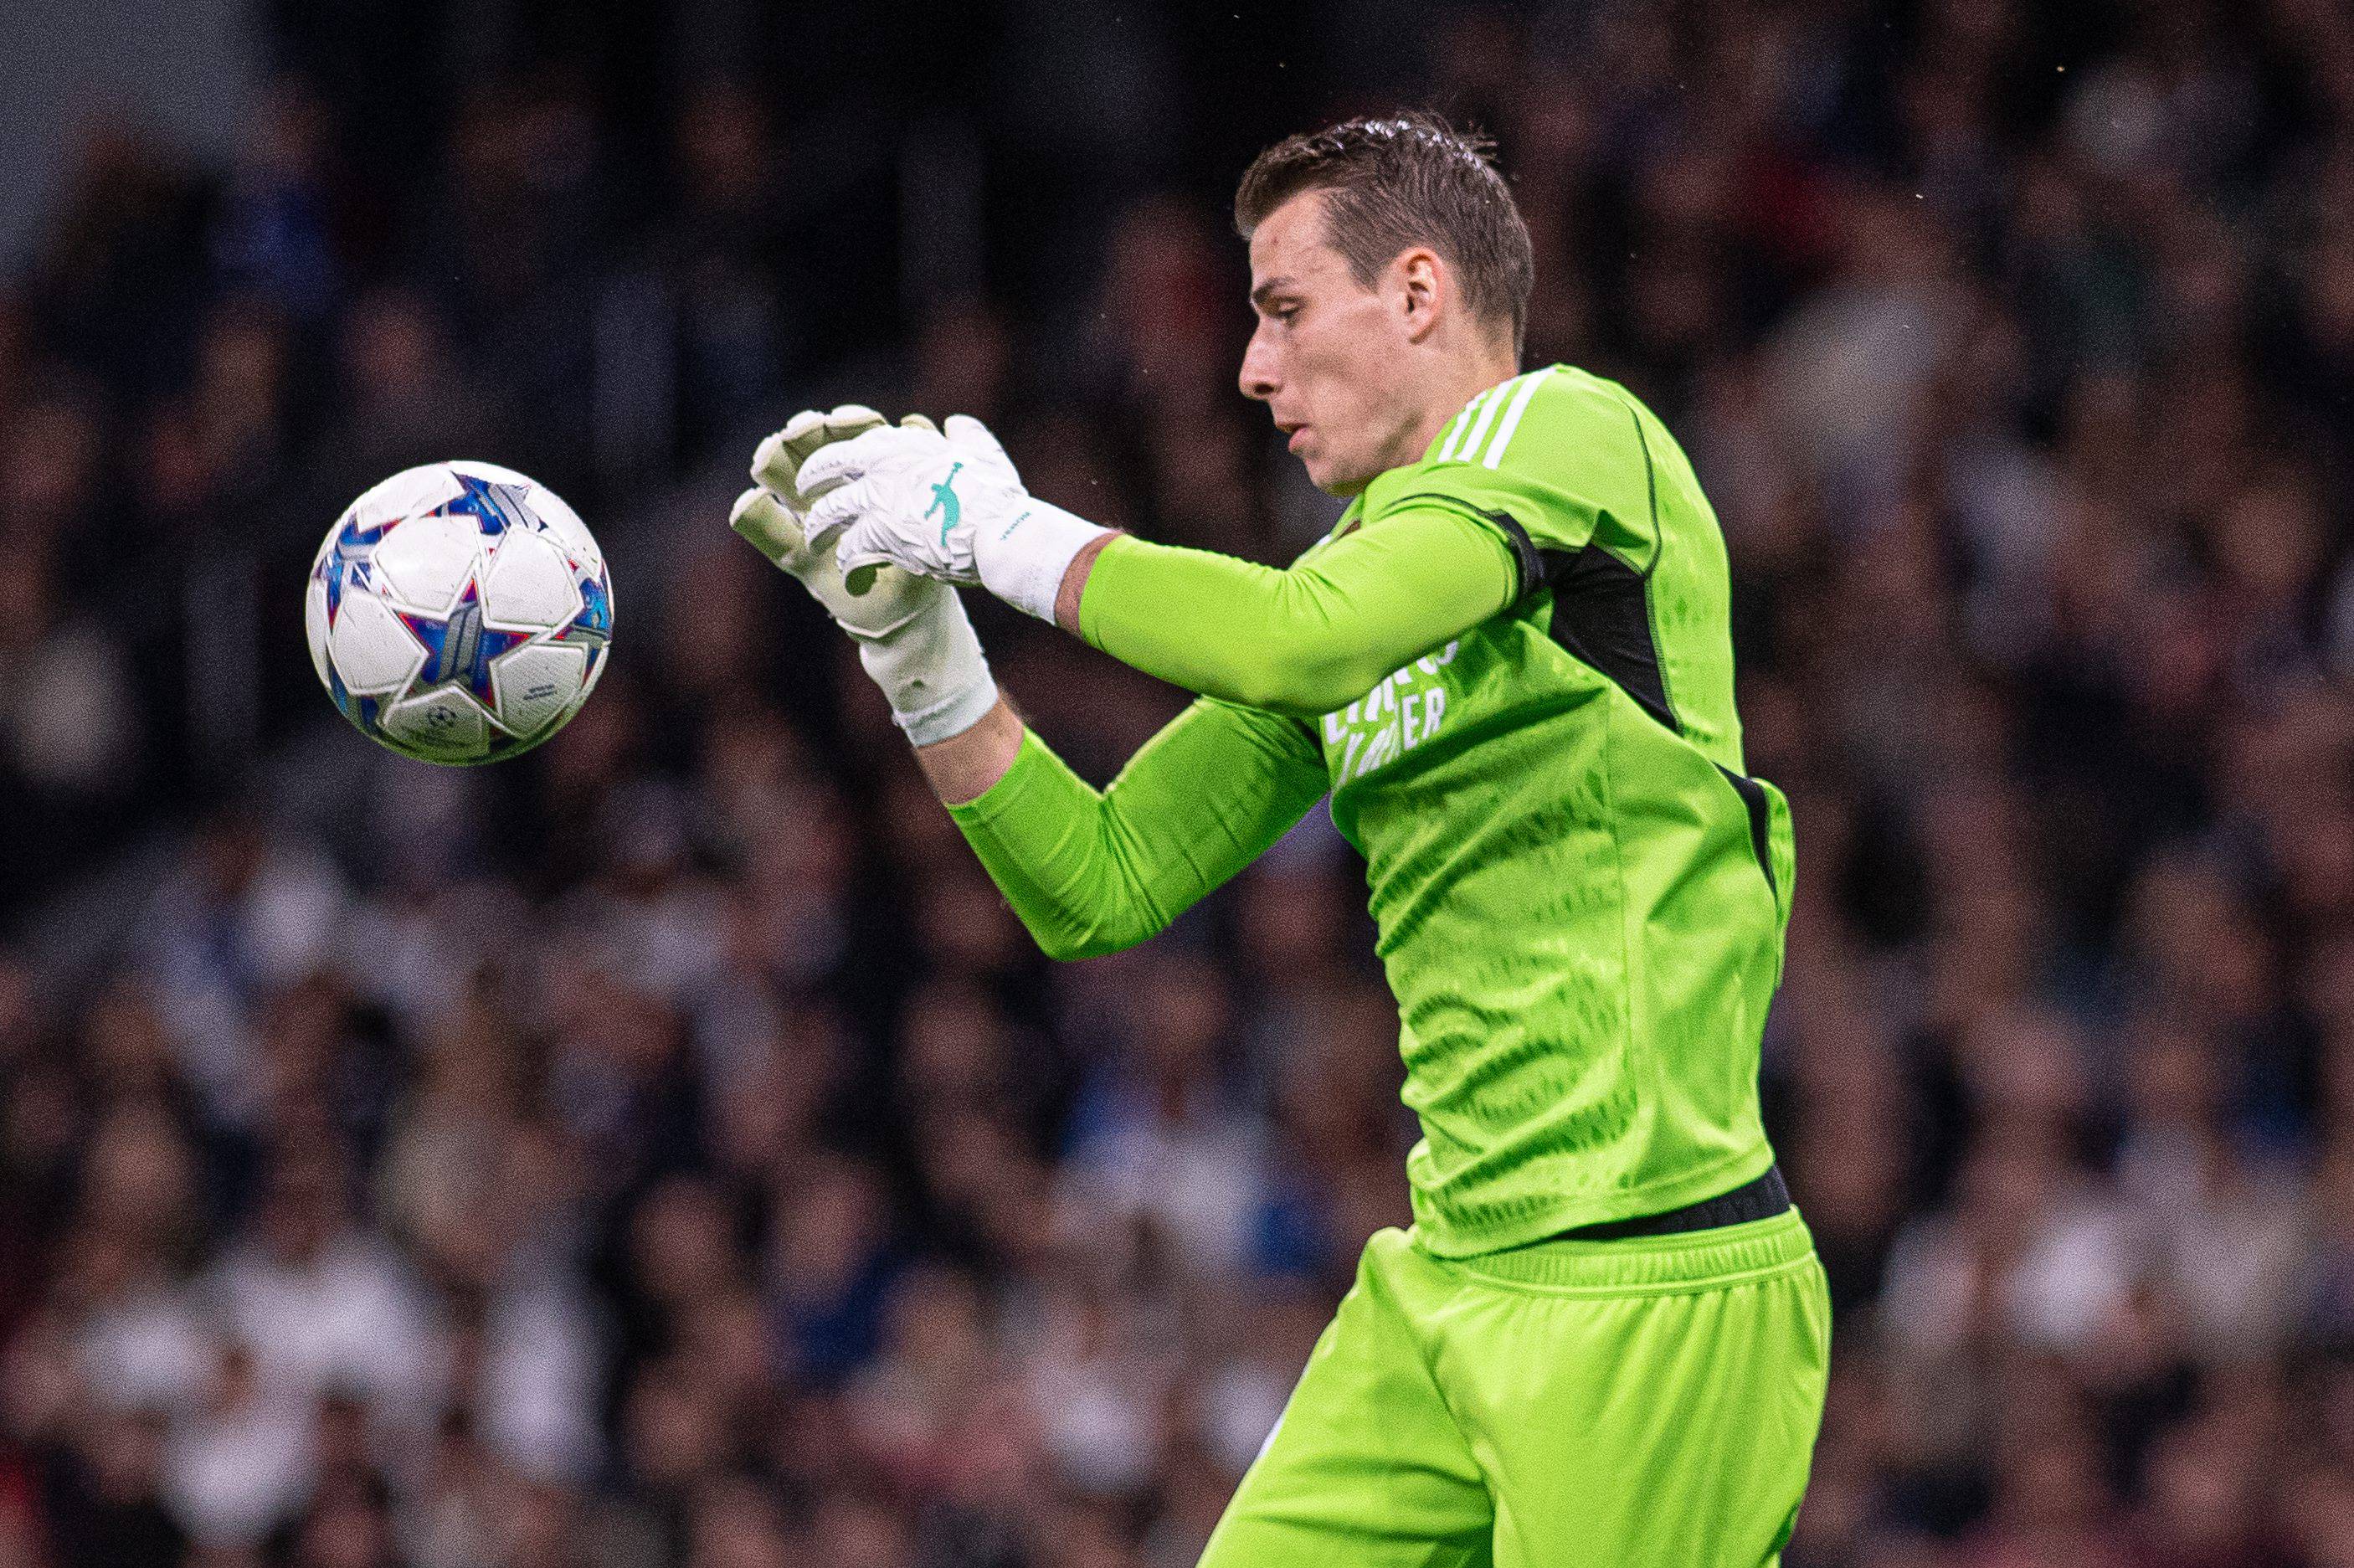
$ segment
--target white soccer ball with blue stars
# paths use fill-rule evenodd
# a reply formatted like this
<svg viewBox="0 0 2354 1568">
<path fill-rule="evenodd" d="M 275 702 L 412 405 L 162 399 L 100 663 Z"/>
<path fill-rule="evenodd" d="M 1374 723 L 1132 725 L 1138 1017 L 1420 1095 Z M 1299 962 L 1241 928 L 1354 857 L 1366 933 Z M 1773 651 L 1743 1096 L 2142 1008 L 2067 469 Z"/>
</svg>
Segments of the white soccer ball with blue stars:
<svg viewBox="0 0 2354 1568">
<path fill-rule="evenodd" d="M 480 461 L 449 461 L 405 470 L 363 493 L 331 528 L 313 562 L 307 588 L 306 628 L 313 667 L 337 706 L 364 734 L 404 756 L 443 765 L 472 765 L 515 756 L 552 736 L 579 710 L 599 680 L 609 652 L 613 615 L 611 586 L 603 555 L 578 515 L 552 492 L 515 471 Z"/>
</svg>

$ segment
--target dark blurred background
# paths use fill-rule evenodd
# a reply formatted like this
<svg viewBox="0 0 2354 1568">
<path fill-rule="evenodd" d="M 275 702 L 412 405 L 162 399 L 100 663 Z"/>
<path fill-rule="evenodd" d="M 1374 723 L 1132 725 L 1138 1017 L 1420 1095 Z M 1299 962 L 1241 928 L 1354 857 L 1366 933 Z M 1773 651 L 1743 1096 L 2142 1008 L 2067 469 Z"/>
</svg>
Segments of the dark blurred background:
<svg viewBox="0 0 2354 1568">
<path fill-rule="evenodd" d="M 1426 101 L 1494 133 L 1540 249 L 1530 350 L 1626 380 L 1689 446 L 1729 536 L 1751 765 L 1794 798 L 1803 872 L 1765 1075 L 1777 1145 L 1832 1271 L 1840 1316 L 1833 1398 L 1790 1568 L 2346 1568 L 2354 1563 L 2354 19 L 2338 0 L 1716 0 L 1504 8 L 1407 4 L 861 6 L 308 0 L 9 4 L 0 23 L 0 1568 L 1184 1568 L 1268 1427 L 1367 1231 L 1405 1217 L 1393 1009 L 1370 959 L 1359 869 L 1320 814 L 1172 933 L 1129 955 L 1052 969 L 1037 958 L 926 790 L 839 635 L 724 524 L 756 439 L 799 406 L 846 398 L 989 418 L 1043 495 L 1150 536 L 1286 561 L 1332 517 L 1233 386 L 1249 314 L 1225 202 L 1258 144 L 1345 112 Z M 558 741 L 494 770 L 441 771 L 380 754 L 318 692 L 300 640 L 303 568 L 348 498 L 399 466 L 459 455 L 518 465 L 574 502 L 614 559 L 620 637 L 610 674 Z M 1065 755 L 1102 779 L 1182 697 L 991 605 L 976 609 L 1002 681 Z"/>
</svg>

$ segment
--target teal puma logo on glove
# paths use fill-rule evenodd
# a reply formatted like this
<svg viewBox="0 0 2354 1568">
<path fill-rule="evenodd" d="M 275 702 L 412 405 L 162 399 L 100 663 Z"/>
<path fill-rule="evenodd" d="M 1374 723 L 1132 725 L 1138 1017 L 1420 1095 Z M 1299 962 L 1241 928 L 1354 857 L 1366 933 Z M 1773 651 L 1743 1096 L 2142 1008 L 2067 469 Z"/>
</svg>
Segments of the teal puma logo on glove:
<svg viewBox="0 0 2354 1568">
<path fill-rule="evenodd" d="M 960 461 L 954 463 L 944 480 L 931 487 L 934 498 L 932 504 L 922 516 L 926 520 L 936 512 L 944 513 L 940 534 L 940 543 L 945 546 L 950 531 L 957 526 L 960 517 L 960 502 L 952 490 L 953 480 L 963 465 Z"/>
</svg>

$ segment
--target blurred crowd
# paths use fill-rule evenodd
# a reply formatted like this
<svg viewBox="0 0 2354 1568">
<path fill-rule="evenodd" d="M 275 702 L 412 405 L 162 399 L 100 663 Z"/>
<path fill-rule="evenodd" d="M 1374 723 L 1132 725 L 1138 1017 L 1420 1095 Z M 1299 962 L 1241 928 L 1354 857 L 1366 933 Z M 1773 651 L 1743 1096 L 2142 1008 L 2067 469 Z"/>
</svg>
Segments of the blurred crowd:
<svg viewBox="0 0 2354 1568">
<path fill-rule="evenodd" d="M 1835 1387 L 1789 1568 L 2354 1568 L 2354 17 L 2336 0 L 1689 0 L 1508 9 L 1322 0 L 1270 16 L 1195 5 L 919 6 L 885 32 L 855 8 L 349 3 L 258 15 L 272 82 L 228 164 L 195 164 L 123 114 L 90 119 L 62 204 L 0 286 L 0 1556 L 4 1568 L 1182 1568 L 1267 1432 L 1370 1230 L 1405 1217 L 1394 1010 L 1371 961 L 1359 867 L 1319 813 L 1166 936 L 1125 956 L 1052 968 L 1038 958 L 926 790 L 836 633 L 723 524 L 754 440 L 797 406 L 844 397 L 991 418 L 1037 492 L 1107 524 L 1280 563 L 1332 518 L 1232 384 L 1249 315 L 1222 203 L 1257 143 L 1343 112 L 1423 101 L 1492 132 L 1539 246 L 1530 352 L 1624 379 L 1691 450 L 1729 537 L 1750 765 L 1793 797 L 1802 866 L 1785 987 L 1764 1050 L 1769 1125 L 1836 1287 Z M 512 463 L 571 498 L 614 559 L 619 641 L 604 685 L 557 741 L 494 770 L 440 771 L 376 753 L 313 690 L 298 621 L 309 552 L 348 497 L 400 465 L 455 455 Z M 1045 736 L 1100 780 L 1183 699 L 1035 625 L 976 607 L 1001 679 Z"/>
</svg>

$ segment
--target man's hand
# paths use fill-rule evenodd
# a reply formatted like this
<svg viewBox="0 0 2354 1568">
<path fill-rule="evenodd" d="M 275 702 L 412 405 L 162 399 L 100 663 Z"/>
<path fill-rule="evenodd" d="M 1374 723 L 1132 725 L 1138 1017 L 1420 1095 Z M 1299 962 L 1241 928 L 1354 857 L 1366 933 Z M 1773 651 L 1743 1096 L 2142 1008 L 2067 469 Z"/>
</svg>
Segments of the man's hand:
<svg viewBox="0 0 2354 1568">
<path fill-rule="evenodd" d="M 738 496 L 730 515 L 731 525 L 781 570 L 798 579 L 844 630 L 864 640 L 885 635 L 933 603 L 945 588 L 902 571 L 869 572 L 854 591 L 844 581 L 834 551 L 812 548 L 804 521 L 809 507 L 795 481 L 798 471 L 810 455 L 828 443 L 846 441 L 864 432 L 889 429 L 880 413 L 860 405 L 843 405 L 828 412 L 805 409 L 760 443 L 750 471 L 757 483 Z M 910 416 L 910 423 L 930 428 L 921 416 Z"/>
<path fill-rule="evenodd" d="M 781 569 L 797 579 L 858 644 L 862 665 L 885 694 L 896 720 L 917 747 L 935 745 L 971 728 L 997 702 L 997 690 L 954 588 L 888 566 L 867 571 L 857 586 L 845 582 L 834 549 L 812 547 L 807 504 L 795 478 L 801 466 L 821 445 L 889 429 L 879 414 L 860 405 L 844 405 L 826 413 L 804 410 L 760 444 L 751 469 L 757 485 L 739 495 L 731 512 L 731 525 Z M 907 429 L 930 431 L 929 422 L 910 415 Z"/>
<path fill-rule="evenodd" d="M 796 482 L 811 503 L 810 534 L 822 541 L 836 527 L 843 530 L 835 548 L 843 573 L 885 562 L 950 582 L 980 583 L 972 541 L 984 524 L 1002 524 L 1033 503 L 1003 449 L 980 421 L 956 414 L 948 418 L 944 433 L 925 428 L 879 428 L 822 446 L 801 464 Z"/>
<path fill-rule="evenodd" d="M 984 424 L 965 415 L 951 415 L 941 432 L 910 426 L 877 428 L 822 446 L 801 464 L 795 477 L 799 493 L 810 500 L 806 535 L 822 550 L 837 529 L 836 564 L 854 587 L 865 568 L 887 565 L 949 582 L 981 583 L 1007 601 L 1041 619 L 1055 620 L 1055 599 L 1072 557 L 1108 531 L 1029 495 L 1009 457 Z"/>
</svg>

